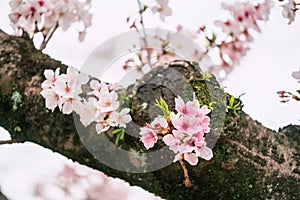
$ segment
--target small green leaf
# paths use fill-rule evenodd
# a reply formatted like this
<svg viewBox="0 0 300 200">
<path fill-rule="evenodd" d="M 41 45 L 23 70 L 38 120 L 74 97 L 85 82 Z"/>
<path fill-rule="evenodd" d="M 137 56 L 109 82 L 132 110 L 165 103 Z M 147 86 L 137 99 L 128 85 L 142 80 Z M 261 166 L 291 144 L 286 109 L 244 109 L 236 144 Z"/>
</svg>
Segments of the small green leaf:
<svg viewBox="0 0 300 200">
<path fill-rule="evenodd" d="M 119 143 L 120 137 L 119 133 L 116 137 L 115 143 L 118 147 Z"/>
<path fill-rule="evenodd" d="M 120 135 L 120 140 L 124 140 L 125 134 L 123 130 L 119 135 Z"/>
<path fill-rule="evenodd" d="M 20 127 L 21 126 L 17 126 L 14 128 L 14 132 L 21 132 L 22 131 Z"/>
<path fill-rule="evenodd" d="M 116 129 L 111 133 L 113 134 L 117 134 L 121 132 L 123 130 L 121 129 Z"/>
<path fill-rule="evenodd" d="M 114 134 L 116 136 L 115 143 L 117 145 L 119 145 L 119 142 L 124 140 L 125 138 L 125 133 L 124 129 L 122 129 L 118 128 L 120 129 L 116 129 L 111 133 Z"/>
<path fill-rule="evenodd" d="M 170 113 L 169 109 L 167 104 L 161 96 L 159 100 L 156 99 L 155 101 L 156 103 L 155 105 L 159 107 L 164 114 L 164 117 L 167 118 L 169 117 Z"/>
</svg>

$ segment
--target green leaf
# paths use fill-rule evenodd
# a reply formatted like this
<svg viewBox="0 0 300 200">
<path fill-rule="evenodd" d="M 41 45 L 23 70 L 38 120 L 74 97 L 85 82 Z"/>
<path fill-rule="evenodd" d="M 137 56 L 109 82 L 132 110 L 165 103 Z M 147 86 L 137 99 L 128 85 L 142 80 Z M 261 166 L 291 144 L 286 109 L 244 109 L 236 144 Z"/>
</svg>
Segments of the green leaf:
<svg viewBox="0 0 300 200">
<path fill-rule="evenodd" d="M 115 143 L 118 147 L 120 141 L 123 141 L 125 138 L 125 133 L 124 129 L 117 128 L 119 129 L 115 129 L 112 133 L 114 135 L 116 135 Z"/>
<path fill-rule="evenodd" d="M 164 114 L 164 117 L 167 118 L 169 117 L 170 113 L 168 106 L 164 99 L 163 99 L 161 96 L 159 100 L 157 99 L 155 100 L 156 104 L 155 105 L 159 107 Z"/>
<path fill-rule="evenodd" d="M 120 128 L 116 129 L 112 132 L 113 135 L 116 134 L 120 133 L 123 129 L 118 129 Z"/>
</svg>

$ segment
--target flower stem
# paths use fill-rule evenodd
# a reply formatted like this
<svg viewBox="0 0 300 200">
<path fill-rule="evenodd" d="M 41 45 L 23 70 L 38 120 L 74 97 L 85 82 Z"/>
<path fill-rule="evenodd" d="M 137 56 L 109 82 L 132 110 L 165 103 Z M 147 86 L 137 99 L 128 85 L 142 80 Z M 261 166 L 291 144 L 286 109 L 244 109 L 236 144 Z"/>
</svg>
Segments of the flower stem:
<svg viewBox="0 0 300 200">
<path fill-rule="evenodd" d="M 183 160 L 181 159 L 180 158 L 179 162 L 182 168 L 184 173 L 184 179 L 185 177 L 184 182 L 185 187 L 189 188 L 193 186 L 193 185 L 189 177 L 188 172 L 188 171 Z"/>
<path fill-rule="evenodd" d="M 58 23 L 56 23 L 56 25 L 51 29 L 49 31 L 46 36 L 45 36 L 43 41 L 40 46 L 39 50 L 41 50 L 41 51 L 46 48 L 47 44 L 52 37 L 55 31 L 58 27 Z"/>
<path fill-rule="evenodd" d="M 20 139 L 14 139 L 10 140 L 0 141 L 0 145 L 11 144 L 19 143 L 23 143 L 24 141 Z"/>
</svg>

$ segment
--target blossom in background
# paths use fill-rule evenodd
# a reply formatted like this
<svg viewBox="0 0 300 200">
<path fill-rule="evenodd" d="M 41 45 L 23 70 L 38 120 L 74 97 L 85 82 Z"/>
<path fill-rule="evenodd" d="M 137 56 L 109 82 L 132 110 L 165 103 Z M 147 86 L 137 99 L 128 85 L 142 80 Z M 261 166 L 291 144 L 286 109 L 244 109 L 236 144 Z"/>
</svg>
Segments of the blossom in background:
<svg viewBox="0 0 300 200">
<path fill-rule="evenodd" d="M 210 113 L 210 110 L 205 106 L 200 107 L 199 103 L 194 94 L 193 100 L 185 103 L 179 95 L 175 100 L 175 108 L 178 113 L 171 112 L 170 116 L 166 116 L 166 118 L 160 116 L 156 118 L 149 124 L 145 124 L 145 126 L 140 129 L 141 140 L 146 148 L 147 149 L 153 148 L 156 142 L 161 138 L 164 143 L 169 147 L 169 149 L 175 153 L 175 157 L 174 162 L 182 159 L 186 160 L 190 164 L 195 166 L 198 162 L 198 156 L 209 161 L 213 156 L 212 150 L 208 147 L 206 145 L 204 134 L 209 133 L 210 130 L 209 125 L 210 120 L 209 116 L 206 115 Z"/>
<path fill-rule="evenodd" d="M 300 70 L 298 71 L 292 72 L 292 77 L 298 80 L 299 84 L 300 82 Z"/>
<path fill-rule="evenodd" d="M 152 12 L 155 13 L 159 13 L 159 16 L 162 21 L 165 21 L 165 17 L 168 16 L 172 15 L 172 9 L 169 7 L 168 2 L 169 4 L 169 0 L 156 0 L 157 4 L 156 5 L 152 7 Z"/>
<path fill-rule="evenodd" d="M 296 12 L 298 9 L 297 7 L 296 9 L 296 4 L 294 0 L 288 0 L 288 2 L 286 4 L 282 5 L 282 15 L 283 17 L 288 19 L 289 20 L 288 24 L 290 24 L 294 21 L 296 16 Z"/>
<path fill-rule="evenodd" d="M 37 183 L 34 192 L 34 196 L 39 199 L 69 199 L 76 200 L 74 199 L 88 200 L 109 199 L 113 200 L 120 199 L 126 199 L 131 189 L 128 183 L 124 181 L 107 177 L 104 173 L 82 166 L 77 163 L 73 163 L 64 166 L 62 170 L 53 177 L 42 183 Z"/>
<path fill-rule="evenodd" d="M 232 15 L 232 19 L 224 20 L 226 21 L 216 20 L 215 25 L 221 28 L 223 32 L 226 35 L 224 40 L 219 44 L 218 43 L 211 46 L 216 46 L 219 50 L 220 63 L 214 65 L 210 67 L 209 71 L 214 74 L 218 77 L 220 77 L 222 72 L 224 73 L 222 78 L 223 78 L 232 71 L 233 67 L 239 64 L 242 57 L 244 57 L 249 49 L 249 42 L 253 42 L 253 38 L 251 34 L 251 30 L 253 30 L 260 33 L 261 31 L 259 24 L 260 21 L 267 21 L 269 18 L 270 11 L 274 4 L 271 0 L 264 1 L 266 2 L 255 5 L 250 2 L 237 2 L 233 4 L 222 3 L 222 8 L 229 11 Z M 210 42 L 215 43 L 217 40 L 213 40 Z"/>
<path fill-rule="evenodd" d="M 67 30 L 73 24 L 77 22 L 84 24 L 82 27 L 78 27 L 79 31 L 79 39 L 82 41 L 85 35 L 86 29 L 91 26 L 92 15 L 89 11 L 90 5 L 90 0 L 78 1 L 80 0 L 70 0 L 66 1 L 62 0 L 11 0 L 9 3 L 11 9 L 11 13 L 9 15 L 12 27 L 13 27 L 17 35 L 21 35 L 23 31 L 27 32 L 31 38 L 36 34 L 40 32 L 44 36 L 44 40 L 42 44 L 41 48 L 44 48 L 46 44 L 52 36 L 55 30 L 60 26 L 63 30 Z"/>
</svg>

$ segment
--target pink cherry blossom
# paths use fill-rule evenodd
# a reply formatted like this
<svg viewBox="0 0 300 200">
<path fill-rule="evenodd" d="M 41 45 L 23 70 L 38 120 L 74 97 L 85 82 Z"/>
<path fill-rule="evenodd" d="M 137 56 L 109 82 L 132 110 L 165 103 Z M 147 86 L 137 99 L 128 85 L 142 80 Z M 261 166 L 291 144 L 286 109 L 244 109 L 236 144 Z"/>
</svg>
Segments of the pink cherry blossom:
<svg viewBox="0 0 300 200">
<path fill-rule="evenodd" d="M 166 119 L 162 117 L 156 117 L 151 124 L 150 124 L 152 128 L 158 132 L 160 132 L 167 128 L 168 127 L 168 123 Z"/>
<path fill-rule="evenodd" d="M 207 144 L 203 145 L 205 146 L 199 147 L 195 150 L 197 156 L 198 156 L 206 160 L 211 160 L 213 156 L 213 154 L 212 150 L 208 147 L 205 145 Z"/>
<path fill-rule="evenodd" d="M 145 149 L 149 149 L 153 147 L 157 141 L 158 139 L 158 137 L 155 131 L 151 128 L 146 127 L 142 127 L 141 129 L 140 127 L 140 133 L 139 133 L 141 136 L 141 140 L 144 145 L 147 148 Z"/>
<path fill-rule="evenodd" d="M 175 97 L 175 107 L 178 112 L 186 117 L 191 117 L 191 118 L 196 116 L 199 112 L 199 103 L 195 98 L 195 96 L 193 101 L 188 101 L 186 104 L 183 100 L 179 95 L 176 99 Z"/>
<path fill-rule="evenodd" d="M 238 35 L 242 33 L 241 27 L 236 23 L 231 20 L 228 20 L 224 22 L 220 20 L 217 20 L 213 23 L 217 26 L 221 28 L 224 33 Z"/>
<path fill-rule="evenodd" d="M 198 156 L 194 153 L 185 153 L 184 156 L 184 160 L 186 160 L 189 164 L 193 166 L 197 165 L 198 161 Z"/>
<path fill-rule="evenodd" d="M 178 146 L 180 145 L 183 135 L 183 133 L 178 132 L 180 131 L 173 130 L 173 134 L 168 134 L 163 137 L 163 141 L 168 147 L 169 145 L 170 150 L 171 150 L 175 153 L 179 152 L 178 151 Z"/>
<path fill-rule="evenodd" d="M 54 0 L 10 0 L 9 4 L 11 8 L 11 12 L 9 15 L 12 27 L 14 28 L 16 33 L 20 35 L 22 34 L 22 30 L 28 33 L 31 38 L 37 33 L 42 33 L 44 39 L 45 45 L 51 37 L 56 29 L 60 26 L 63 30 L 67 30 L 73 24 L 77 22 L 84 24 L 82 27 L 78 27 L 80 40 L 83 39 L 87 28 L 91 26 L 91 22 L 92 16 L 89 11 L 90 5 L 90 0 L 68 0 L 70 1 Z M 46 46 L 41 46 L 42 49 Z"/>
<path fill-rule="evenodd" d="M 178 131 L 183 132 L 189 135 L 194 134 L 192 133 L 198 132 L 200 124 L 200 122 L 198 118 L 193 118 L 185 117 L 186 116 L 175 119 L 177 118 L 172 118 L 172 123 L 173 125 Z"/>
<path fill-rule="evenodd" d="M 260 33 L 261 31 L 259 24 L 260 21 L 267 21 L 269 17 L 270 11 L 274 4 L 272 0 L 266 0 L 264 3 L 254 4 L 250 2 L 238 2 L 231 4 L 226 3 L 222 3 L 222 8 L 228 10 L 232 14 L 232 18 L 224 21 L 219 20 L 215 21 L 215 25 L 221 28 L 225 36 L 221 43 L 217 43 L 215 44 L 219 50 L 219 58 L 221 59 L 209 68 L 210 73 L 214 74 L 221 79 L 226 78 L 227 74 L 229 74 L 236 65 L 239 65 L 240 61 L 246 54 L 249 49 L 249 42 L 253 41 L 253 38 L 251 34 L 254 31 Z"/>
<path fill-rule="evenodd" d="M 141 129 L 140 134 L 142 137 L 141 139 L 144 144 L 144 146 L 148 149 L 154 146 L 158 139 L 162 138 L 162 140 L 169 148 L 169 149 L 175 153 L 175 157 L 174 162 L 183 159 L 192 165 L 196 165 L 198 162 L 198 157 L 200 157 L 207 160 L 211 159 L 213 155 L 211 150 L 206 145 L 204 134 L 210 132 L 209 123 L 210 125 L 210 119 L 208 115 L 210 111 L 207 106 L 200 107 L 199 102 L 196 98 L 195 92 L 193 95 L 193 101 L 188 101 L 186 104 L 179 95 L 175 100 L 175 108 L 178 113 L 171 112 L 168 117 L 169 123 L 165 118 L 160 116 L 156 118 L 149 124 L 145 124 Z"/>
</svg>

